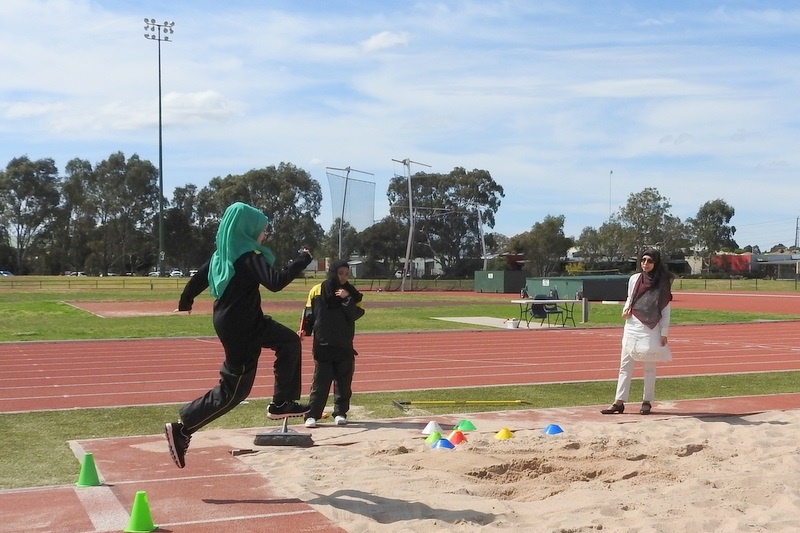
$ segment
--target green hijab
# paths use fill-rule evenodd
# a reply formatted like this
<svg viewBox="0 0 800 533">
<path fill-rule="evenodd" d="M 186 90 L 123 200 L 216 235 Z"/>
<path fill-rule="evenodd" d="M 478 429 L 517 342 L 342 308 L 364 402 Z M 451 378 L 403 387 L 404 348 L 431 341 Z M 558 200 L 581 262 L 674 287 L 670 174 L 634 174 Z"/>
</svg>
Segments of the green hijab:
<svg viewBox="0 0 800 533">
<path fill-rule="evenodd" d="M 273 265 L 275 258 L 273 252 L 268 248 L 259 244 L 257 238 L 269 222 L 268 217 L 259 210 L 247 204 L 241 202 L 237 202 L 230 205 L 225 211 L 216 235 L 216 250 L 212 256 L 209 267 L 208 279 L 211 294 L 216 298 L 221 297 L 227 287 L 235 272 L 233 264 L 239 257 L 248 252 L 254 251 L 263 255 L 268 264 Z"/>
</svg>

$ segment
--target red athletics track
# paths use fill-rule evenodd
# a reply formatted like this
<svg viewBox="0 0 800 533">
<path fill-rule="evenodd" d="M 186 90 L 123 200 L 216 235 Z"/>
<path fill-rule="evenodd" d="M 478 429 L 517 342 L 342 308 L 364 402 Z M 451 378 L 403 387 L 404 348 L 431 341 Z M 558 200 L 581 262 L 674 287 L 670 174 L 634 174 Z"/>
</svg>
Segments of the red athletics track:
<svg viewBox="0 0 800 533">
<path fill-rule="evenodd" d="M 503 330 L 357 335 L 357 368 L 353 386 L 356 392 L 470 387 L 492 385 L 610 380 L 616 378 L 621 328 L 562 329 L 539 330 Z M 6 343 L 1 345 L 0 412 L 188 402 L 214 386 L 223 351 L 216 338 L 111 341 Z M 672 326 L 670 337 L 675 360 L 659 365 L 659 376 L 674 376 L 800 370 L 800 325 L 796 322 L 766 322 L 760 323 L 692 326 Z M 267 349 L 261 359 L 262 366 L 251 397 L 271 397 L 271 353 Z M 304 390 L 310 385 L 312 364 L 309 343 L 304 343 L 303 378 Z"/>
<path fill-rule="evenodd" d="M 356 344 L 359 351 L 354 386 L 356 392 L 464 387 L 616 379 L 621 328 L 558 329 L 546 330 L 503 330 L 357 335 Z M 217 338 L 104 341 L 0 343 L 0 361 L 5 372 L 0 377 L 0 412 L 188 402 L 212 387 L 223 355 Z M 800 369 L 800 327 L 797 322 L 673 326 L 670 335 L 675 357 L 672 363 L 659 365 L 659 376 L 671 376 L 795 370 Z M 782 313 L 800 318 L 800 295 L 787 293 L 724 293 L 676 291 L 672 306 L 677 307 Z M 266 349 L 261 361 L 262 366 L 251 396 L 257 398 L 272 396 L 271 353 Z M 305 342 L 303 360 L 303 388 L 309 387 L 313 365 L 309 342 Z M 151 313 L 162 312 L 154 302 L 103 302 L 104 309 L 145 305 Z M 498 299 L 511 300 L 510 295 L 467 293 L 465 299 L 481 299 L 495 304 Z M 173 306 L 166 301 L 162 306 L 167 309 Z"/>
</svg>

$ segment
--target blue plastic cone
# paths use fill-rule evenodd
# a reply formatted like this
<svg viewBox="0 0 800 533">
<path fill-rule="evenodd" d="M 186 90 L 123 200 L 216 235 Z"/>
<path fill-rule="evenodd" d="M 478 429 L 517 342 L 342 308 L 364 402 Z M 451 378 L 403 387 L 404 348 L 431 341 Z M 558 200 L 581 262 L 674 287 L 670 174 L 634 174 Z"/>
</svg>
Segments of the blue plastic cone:
<svg viewBox="0 0 800 533">
<path fill-rule="evenodd" d="M 437 441 L 437 442 L 433 444 L 432 448 L 437 449 L 451 449 L 455 448 L 455 445 L 448 440 L 443 438 L 442 438 Z"/>
<path fill-rule="evenodd" d="M 559 426 L 554 424 L 551 424 L 542 430 L 543 433 L 551 435 L 563 433 L 563 429 Z"/>
</svg>

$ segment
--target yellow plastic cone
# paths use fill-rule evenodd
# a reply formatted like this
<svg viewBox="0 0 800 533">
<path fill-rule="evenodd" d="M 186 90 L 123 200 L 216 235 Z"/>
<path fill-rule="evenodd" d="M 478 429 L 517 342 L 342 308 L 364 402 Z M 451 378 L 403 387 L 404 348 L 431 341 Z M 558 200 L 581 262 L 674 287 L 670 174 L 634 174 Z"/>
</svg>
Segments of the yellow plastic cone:
<svg viewBox="0 0 800 533">
<path fill-rule="evenodd" d="M 502 428 L 495 436 L 495 439 L 500 440 L 504 440 L 508 439 L 513 438 L 513 434 L 510 431 L 510 430 L 506 428 Z"/>
<path fill-rule="evenodd" d="M 138 491 L 135 496 L 128 527 L 122 531 L 126 533 L 148 533 L 158 528 L 153 522 L 150 511 L 146 494 L 144 491 Z"/>
<path fill-rule="evenodd" d="M 81 487 L 98 486 L 102 485 L 97 472 L 92 453 L 85 453 L 78 479 L 75 486 Z"/>
</svg>

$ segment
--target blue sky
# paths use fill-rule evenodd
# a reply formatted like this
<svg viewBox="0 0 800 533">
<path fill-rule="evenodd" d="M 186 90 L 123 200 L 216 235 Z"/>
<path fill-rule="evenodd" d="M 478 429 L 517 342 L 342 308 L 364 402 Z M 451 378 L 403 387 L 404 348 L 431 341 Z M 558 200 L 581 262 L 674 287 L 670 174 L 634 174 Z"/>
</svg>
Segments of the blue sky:
<svg viewBox="0 0 800 533">
<path fill-rule="evenodd" d="M 390 178 L 405 169 L 391 160 L 409 158 L 431 166 L 431 172 L 446 173 L 456 167 L 487 169 L 506 192 L 493 230 L 511 236 L 527 230 L 547 215 L 564 215 L 566 235 L 577 237 L 585 226 L 598 227 L 634 193 L 653 186 L 672 202 L 672 214 L 686 220 L 706 201 L 722 198 L 735 208 L 738 245 L 793 245 L 800 208 L 800 54 L 800 5 L 791 1 L 459 1 L 351 0 L 347 1 L 77 0 L 3 0 L 0 37 L 0 166 L 21 155 L 53 158 L 61 171 L 73 157 L 97 163 L 117 151 L 158 162 L 158 44 L 144 39 L 144 17 L 175 22 L 173 42 L 162 44 L 162 86 L 165 193 L 189 182 L 202 187 L 212 178 L 291 161 L 321 183 L 325 199 L 319 221 L 327 231 L 334 219 L 325 167 L 350 167 L 374 174 L 377 219 L 389 213 L 385 192 Z"/>
</svg>

